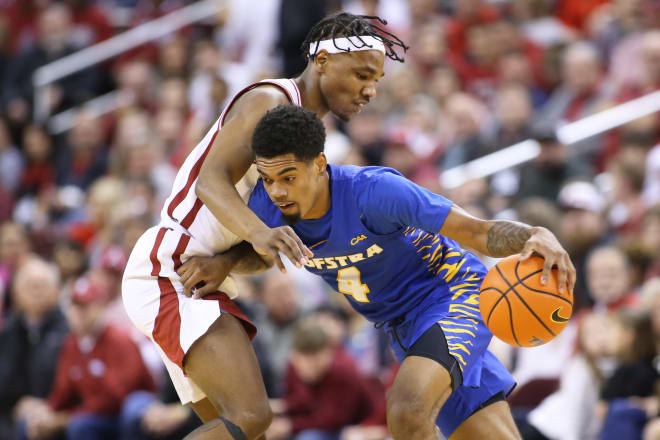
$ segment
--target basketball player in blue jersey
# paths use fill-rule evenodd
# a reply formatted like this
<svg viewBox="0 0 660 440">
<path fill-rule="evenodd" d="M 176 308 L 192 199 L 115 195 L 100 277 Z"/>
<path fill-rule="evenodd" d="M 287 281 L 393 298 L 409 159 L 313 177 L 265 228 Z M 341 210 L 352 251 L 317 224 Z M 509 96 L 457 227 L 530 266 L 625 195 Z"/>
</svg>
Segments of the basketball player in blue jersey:
<svg viewBox="0 0 660 440">
<path fill-rule="evenodd" d="M 183 405 L 189 403 L 205 424 L 188 435 L 187 439 L 250 440 L 262 438 L 272 418 L 267 395 L 249 338 L 254 336 L 255 328 L 231 300 L 238 292 L 230 278 L 219 284 L 208 282 L 202 286 L 204 271 L 190 270 L 187 261 L 218 255 L 222 268 L 215 266 L 214 273 L 247 272 L 263 270 L 265 266 L 249 244 L 234 246 L 246 240 L 281 267 L 280 251 L 299 266 L 312 255 L 289 226 L 270 228 L 263 224 L 245 204 L 258 179 L 251 144 L 253 128 L 266 111 L 284 103 L 301 106 L 321 116 L 331 113 L 342 119 L 349 119 L 376 95 L 376 83 L 382 75 L 385 57 L 403 62 L 397 51 L 408 49 L 403 42 L 380 26 L 387 23 L 377 17 L 339 13 L 325 18 L 311 29 L 303 46 L 307 67 L 299 77 L 265 80 L 249 85 L 236 94 L 202 140 L 190 153 L 179 170 L 158 224 L 143 233 L 131 253 L 122 281 L 122 296 L 126 312 L 138 329 L 153 341 L 168 371 Z M 190 297 L 191 285 L 202 299 Z"/>
<path fill-rule="evenodd" d="M 557 266 L 561 288 L 573 290 L 575 270 L 565 250 L 549 230 L 509 221 L 486 221 L 471 216 L 447 199 L 421 188 L 389 168 L 328 165 L 323 152 L 325 131 L 317 115 L 299 107 L 287 105 L 268 111 L 255 127 L 252 144 L 260 177 L 248 205 L 269 227 L 290 226 L 314 255 L 305 265 L 307 270 L 322 277 L 332 288 L 345 295 L 355 309 L 371 321 L 385 327 L 401 366 L 388 396 L 387 421 L 395 440 L 436 440 L 435 425 L 448 439 L 520 439 L 505 398 L 515 386 L 512 376 L 487 348 L 492 335 L 483 322 L 479 310 L 479 287 L 487 270 L 475 255 L 460 246 L 465 246 L 492 257 L 503 257 L 521 252 L 523 259 L 535 252 L 546 259 L 542 278 L 547 279 L 553 266 Z"/>
<path fill-rule="evenodd" d="M 381 27 L 385 22 L 376 17 L 340 13 L 325 18 L 311 29 L 302 47 L 309 64 L 299 77 L 265 80 L 249 85 L 234 96 L 216 122 L 188 156 L 178 172 L 158 223 L 139 238 L 130 256 L 122 281 L 122 295 L 126 312 L 137 328 L 153 341 L 171 377 L 182 403 L 192 407 L 205 424 L 189 435 L 187 439 L 254 440 L 262 437 L 272 418 L 265 389 L 249 338 L 254 336 L 255 328 L 230 299 L 238 293 L 231 279 L 199 286 L 198 281 L 205 281 L 204 270 L 188 270 L 196 259 L 215 256 L 214 275 L 262 270 L 266 268 L 248 243 L 233 247 L 246 239 L 283 269 L 278 251 L 300 266 L 311 254 L 289 226 L 270 228 L 263 224 L 245 204 L 258 179 L 251 144 L 253 128 L 266 111 L 284 103 L 296 104 L 323 116 L 330 112 L 342 119 L 349 119 L 375 96 L 377 80 L 383 75 L 385 57 L 403 62 L 397 51 L 408 49 L 399 39 Z M 192 288 L 203 298 L 187 296 Z"/>
</svg>

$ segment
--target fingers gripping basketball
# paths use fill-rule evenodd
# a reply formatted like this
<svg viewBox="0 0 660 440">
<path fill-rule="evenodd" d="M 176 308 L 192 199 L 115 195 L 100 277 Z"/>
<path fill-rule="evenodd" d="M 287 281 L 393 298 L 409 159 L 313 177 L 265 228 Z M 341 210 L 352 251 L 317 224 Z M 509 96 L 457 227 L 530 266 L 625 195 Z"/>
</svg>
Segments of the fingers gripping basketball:
<svg viewBox="0 0 660 440">
<path fill-rule="evenodd" d="M 494 335 L 513 346 L 530 347 L 541 345 L 556 337 L 564 328 L 572 313 L 573 299 L 572 294 L 565 289 L 564 293 L 559 293 L 557 269 L 553 269 L 546 285 L 541 284 L 541 274 L 543 270 L 544 259 L 535 255 L 523 261 L 519 261 L 519 255 L 512 255 L 500 261 L 488 272 L 481 286 L 480 309 L 484 321 Z"/>
</svg>

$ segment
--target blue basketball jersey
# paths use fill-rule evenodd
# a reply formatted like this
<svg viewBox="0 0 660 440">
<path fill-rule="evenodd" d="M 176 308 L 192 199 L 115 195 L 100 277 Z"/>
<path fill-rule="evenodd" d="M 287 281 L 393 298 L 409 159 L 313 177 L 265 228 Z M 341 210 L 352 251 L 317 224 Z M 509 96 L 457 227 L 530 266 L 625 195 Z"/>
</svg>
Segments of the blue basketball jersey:
<svg viewBox="0 0 660 440">
<path fill-rule="evenodd" d="M 392 169 L 377 167 L 327 166 L 330 179 L 331 201 L 329 210 L 321 219 L 303 220 L 292 226 L 301 239 L 314 253 L 314 257 L 306 266 L 307 270 L 322 277 L 333 289 L 345 295 L 357 311 L 373 322 L 383 322 L 402 316 L 431 299 L 434 303 L 478 312 L 478 290 L 487 269 L 473 254 L 464 250 L 454 241 L 438 233 L 452 205 L 451 201 L 417 186 Z M 251 196 L 249 206 L 270 228 L 285 225 L 279 209 L 273 205 L 260 179 Z M 461 295 L 460 303 L 452 304 Z"/>
</svg>

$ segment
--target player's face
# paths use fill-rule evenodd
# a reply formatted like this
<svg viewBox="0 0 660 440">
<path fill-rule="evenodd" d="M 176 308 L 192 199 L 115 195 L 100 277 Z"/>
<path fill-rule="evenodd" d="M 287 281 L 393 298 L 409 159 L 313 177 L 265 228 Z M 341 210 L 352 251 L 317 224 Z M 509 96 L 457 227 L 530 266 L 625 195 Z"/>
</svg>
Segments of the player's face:
<svg viewBox="0 0 660 440">
<path fill-rule="evenodd" d="M 308 161 L 299 161 L 294 154 L 290 153 L 272 158 L 256 157 L 257 169 L 263 181 L 266 190 L 272 202 L 281 210 L 284 220 L 289 224 L 294 224 L 304 218 L 314 218 L 319 210 L 319 202 L 325 199 L 319 195 L 323 191 L 329 191 L 326 181 L 322 177 L 326 175 L 326 164 L 325 157 L 322 152 L 316 159 Z M 320 212 L 320 217 L 326 212 Z"/>
<path fill-rule="evenodd" d="M 328 54 L 323 51 L 315 58 L 315 63 L 320 75 L 320 88 L 321 94 L 329 110 L 339 118 L 346 121 L 352 116 L 360 112 L 362 106 L 368 104 L 370 100 L 376 97 L 376 83 L 384 74 L 384 56 L 382 52 L 375 50 L 368 50 L 337 54 Z"/>
</svg>

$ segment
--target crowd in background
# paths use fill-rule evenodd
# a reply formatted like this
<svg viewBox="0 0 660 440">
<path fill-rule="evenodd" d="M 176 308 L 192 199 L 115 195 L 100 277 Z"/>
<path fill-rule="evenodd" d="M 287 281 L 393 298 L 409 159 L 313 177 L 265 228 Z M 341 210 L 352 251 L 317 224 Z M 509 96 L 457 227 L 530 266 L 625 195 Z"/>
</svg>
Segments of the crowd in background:
<svg viewBox="0 0 660 440">
<path fill-rule="evenodd" d="M 415 182 L 446 196 L 478 217 L 512 219 L 551 229 L 569 252 L 578 271 L 573 318 L 560 336 L 542 347 L 518 350 L 494 340 L 492 349 L 512 371 L 519 386 L 508 399 L 525 440 L 660 439 L 660 112 L 567 146 L 555 136 L 556 127 L 660 89 L 660 2 L 647 0 L 223 0 L 219 14 L 51 84 L 46 91 L 49 115 L 77 108 L 70 129 L 56 131 L 51 123 L 34 119 L 33 72 L 40 66 L 191 3 L 184 0 L 0 0 L 0 417 L 0 439 L 180 438 L 199 423 L 189 408 L 181 407 L 152 343 L 136 332 L 123 311 L 120 292 L 122 270 L 133 245 L 144 230 L 156 223 L 177 169 L 233 95 L 247 84 L 263 78 L 294 77 L 306 66 L 299 47 L 312 25 L 328 13 L 341 10 L 386 18 L 389 28 L 410 46 L 403 64 L 387 61 L 376 99 L 347 123 L 326 116 L 326 153 L 331 163 L 392 166 Z M 258 277 L 241 278 L 239 303 L 260 329 L 254 344 L 275 415 L 268 439 L 385 440 L 385 394 L 396 370 L 385 334 L 352 311 L 341 295 L 291 267 L 287 275 L 272 271 Z M 527 139 L 539 140 L 540 155 L 526 164 L 450 189 L 441 184 L 442 171 Z M 114 90 L 110 111 L 99 114 L 79 105 Z"/>
</svg>

